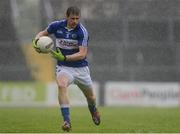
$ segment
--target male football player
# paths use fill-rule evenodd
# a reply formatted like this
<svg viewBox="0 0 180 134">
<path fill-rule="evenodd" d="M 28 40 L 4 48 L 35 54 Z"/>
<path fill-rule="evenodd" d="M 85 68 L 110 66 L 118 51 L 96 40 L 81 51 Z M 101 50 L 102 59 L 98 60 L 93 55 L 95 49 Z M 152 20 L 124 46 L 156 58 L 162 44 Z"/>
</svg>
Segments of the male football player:
<svg viewBox="0 0 180 134">
<path fill-rule="evenodd" d="M 70 107 L 69 102 L 67 91 L 68 86 L 73 83 L 77 84 L 77 85 L 81 90 L 84 94 L 87 100 L 89 110 L 91 114 L 93 120 L 96 125 L 100 125 L 100 115 L 97 109 L 96 104 L 96 97 L 93 90 L 93 87 L 88 66 L 88 62 L 86 58 L 88 50 L 88 40 L 89 38 L 88 33 L 85 27 L 79 22 L 80 18 L 80 9 L 76 7 L 72 6 L 67 9 L 66 14 L 66 18 L 50 23 L 46 29 L 38 33 L 33 41 L 33 46 L 37 52 L 41 53 L 40 49 L 38 48 L 36 43 L 41 36 L 47 36 L 51 34 L 55 35 L 56 41 L 56 51 L 52 50 L 51 49 L 51 54 L 56 60 L 57 58 L 56 75 L 56 79 L 58 87 L 58 96 L 60 107 L 60 113 L 62 114 L 64 122 L 61 128 L 65 131 L 70 131 L 71 129 L 70 111 L 69 108 Z"/>
</svg>

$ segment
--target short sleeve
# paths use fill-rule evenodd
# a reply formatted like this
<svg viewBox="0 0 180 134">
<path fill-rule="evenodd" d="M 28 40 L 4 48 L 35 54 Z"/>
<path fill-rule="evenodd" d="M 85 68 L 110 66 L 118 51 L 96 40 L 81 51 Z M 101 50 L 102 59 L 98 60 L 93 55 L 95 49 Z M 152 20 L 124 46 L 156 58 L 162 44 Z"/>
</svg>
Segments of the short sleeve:
<svg viewBox="0 0 180 134">
<path fill-rule="evenodd" d="M 79 38 L 78 41 L 78 45 L 83 46 L 88 46 L 88 44 L 89 36 L 87 31 L 84 26 L 81 25 L 80 28 Z"/>
<path fill-rule="evenodd" d="M 51 34 L 55 33 L 58 27 L 59 23 L 58 21 L 53 21 L 55 22 L 50 23 L 47 28 L 47 32 L 50 34 Z"/>
</svg>

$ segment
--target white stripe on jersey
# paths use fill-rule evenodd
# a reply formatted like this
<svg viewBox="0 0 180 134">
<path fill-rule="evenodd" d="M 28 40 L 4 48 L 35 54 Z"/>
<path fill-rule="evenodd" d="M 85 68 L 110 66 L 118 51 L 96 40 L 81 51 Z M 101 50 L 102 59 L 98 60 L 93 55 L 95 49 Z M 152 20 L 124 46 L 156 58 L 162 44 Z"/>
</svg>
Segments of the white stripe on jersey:
<svg viewBox="0 0 180 134">
<path fill-rule="evenodd" d="M 65 22 L 67 20 L 65 19 L 61 19 L 63 20 L 55 21 L 56 22 Z"/>
<path fill-rule="evenodd" d="M 83 32 L 84 36 L 82 43 L 82 46 L 87 46 L 88 40 L 88 33 L 84 26 L 81 24 L 80 25 L 80 26 Z"/>
</svg>

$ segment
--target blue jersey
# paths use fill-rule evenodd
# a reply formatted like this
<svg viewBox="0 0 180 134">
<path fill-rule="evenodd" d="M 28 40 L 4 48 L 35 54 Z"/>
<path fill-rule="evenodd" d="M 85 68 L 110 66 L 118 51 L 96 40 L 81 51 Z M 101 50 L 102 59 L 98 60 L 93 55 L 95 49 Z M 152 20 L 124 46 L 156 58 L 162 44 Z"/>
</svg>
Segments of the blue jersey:
<svg viewBox="0 0 180 134">
<path fill-rule="evenodd" d="M 61 51 L 63 55 L 70 55 L 79 52 L 79 46 L 83 46 L 87 47 L 88 46 L 88 42 L 89 36 L 88 38 L 88 33 L 84 26 L 80 23 L 73 29 L 70 29 L 70 30 L 66 27 L 67 25 L 67 20 L 63 19 L 64 20 L 56 21 L 55 21 L 49 24 L 49 25 L 47 28 L 48 33 L 50 34 L 54 34 L 54 35 L 56 38 L 56 48 L 60 48 Z M 59 61 L 58 59 L 57 63 L 58 65 L 62 65 L 70 67 L 83 67 L 88 65 L 87 59 L 86 58 L 81 60 L 75 61 Z"/>
</svg>

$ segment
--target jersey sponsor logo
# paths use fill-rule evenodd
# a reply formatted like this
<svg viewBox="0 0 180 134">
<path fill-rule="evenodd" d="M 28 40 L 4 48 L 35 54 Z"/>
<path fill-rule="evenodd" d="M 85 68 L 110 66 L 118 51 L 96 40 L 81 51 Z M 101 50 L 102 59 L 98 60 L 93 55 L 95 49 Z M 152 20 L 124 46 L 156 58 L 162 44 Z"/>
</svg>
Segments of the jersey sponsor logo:
<svg viewBox="0 0 180 134">
<path fill-rule="evenodd" d="M 77 49 L 78 47 L 78 41 L 77 40 L 67 39 L 56 39 L 56 46 L 64 49 Z"/>
</svg>

